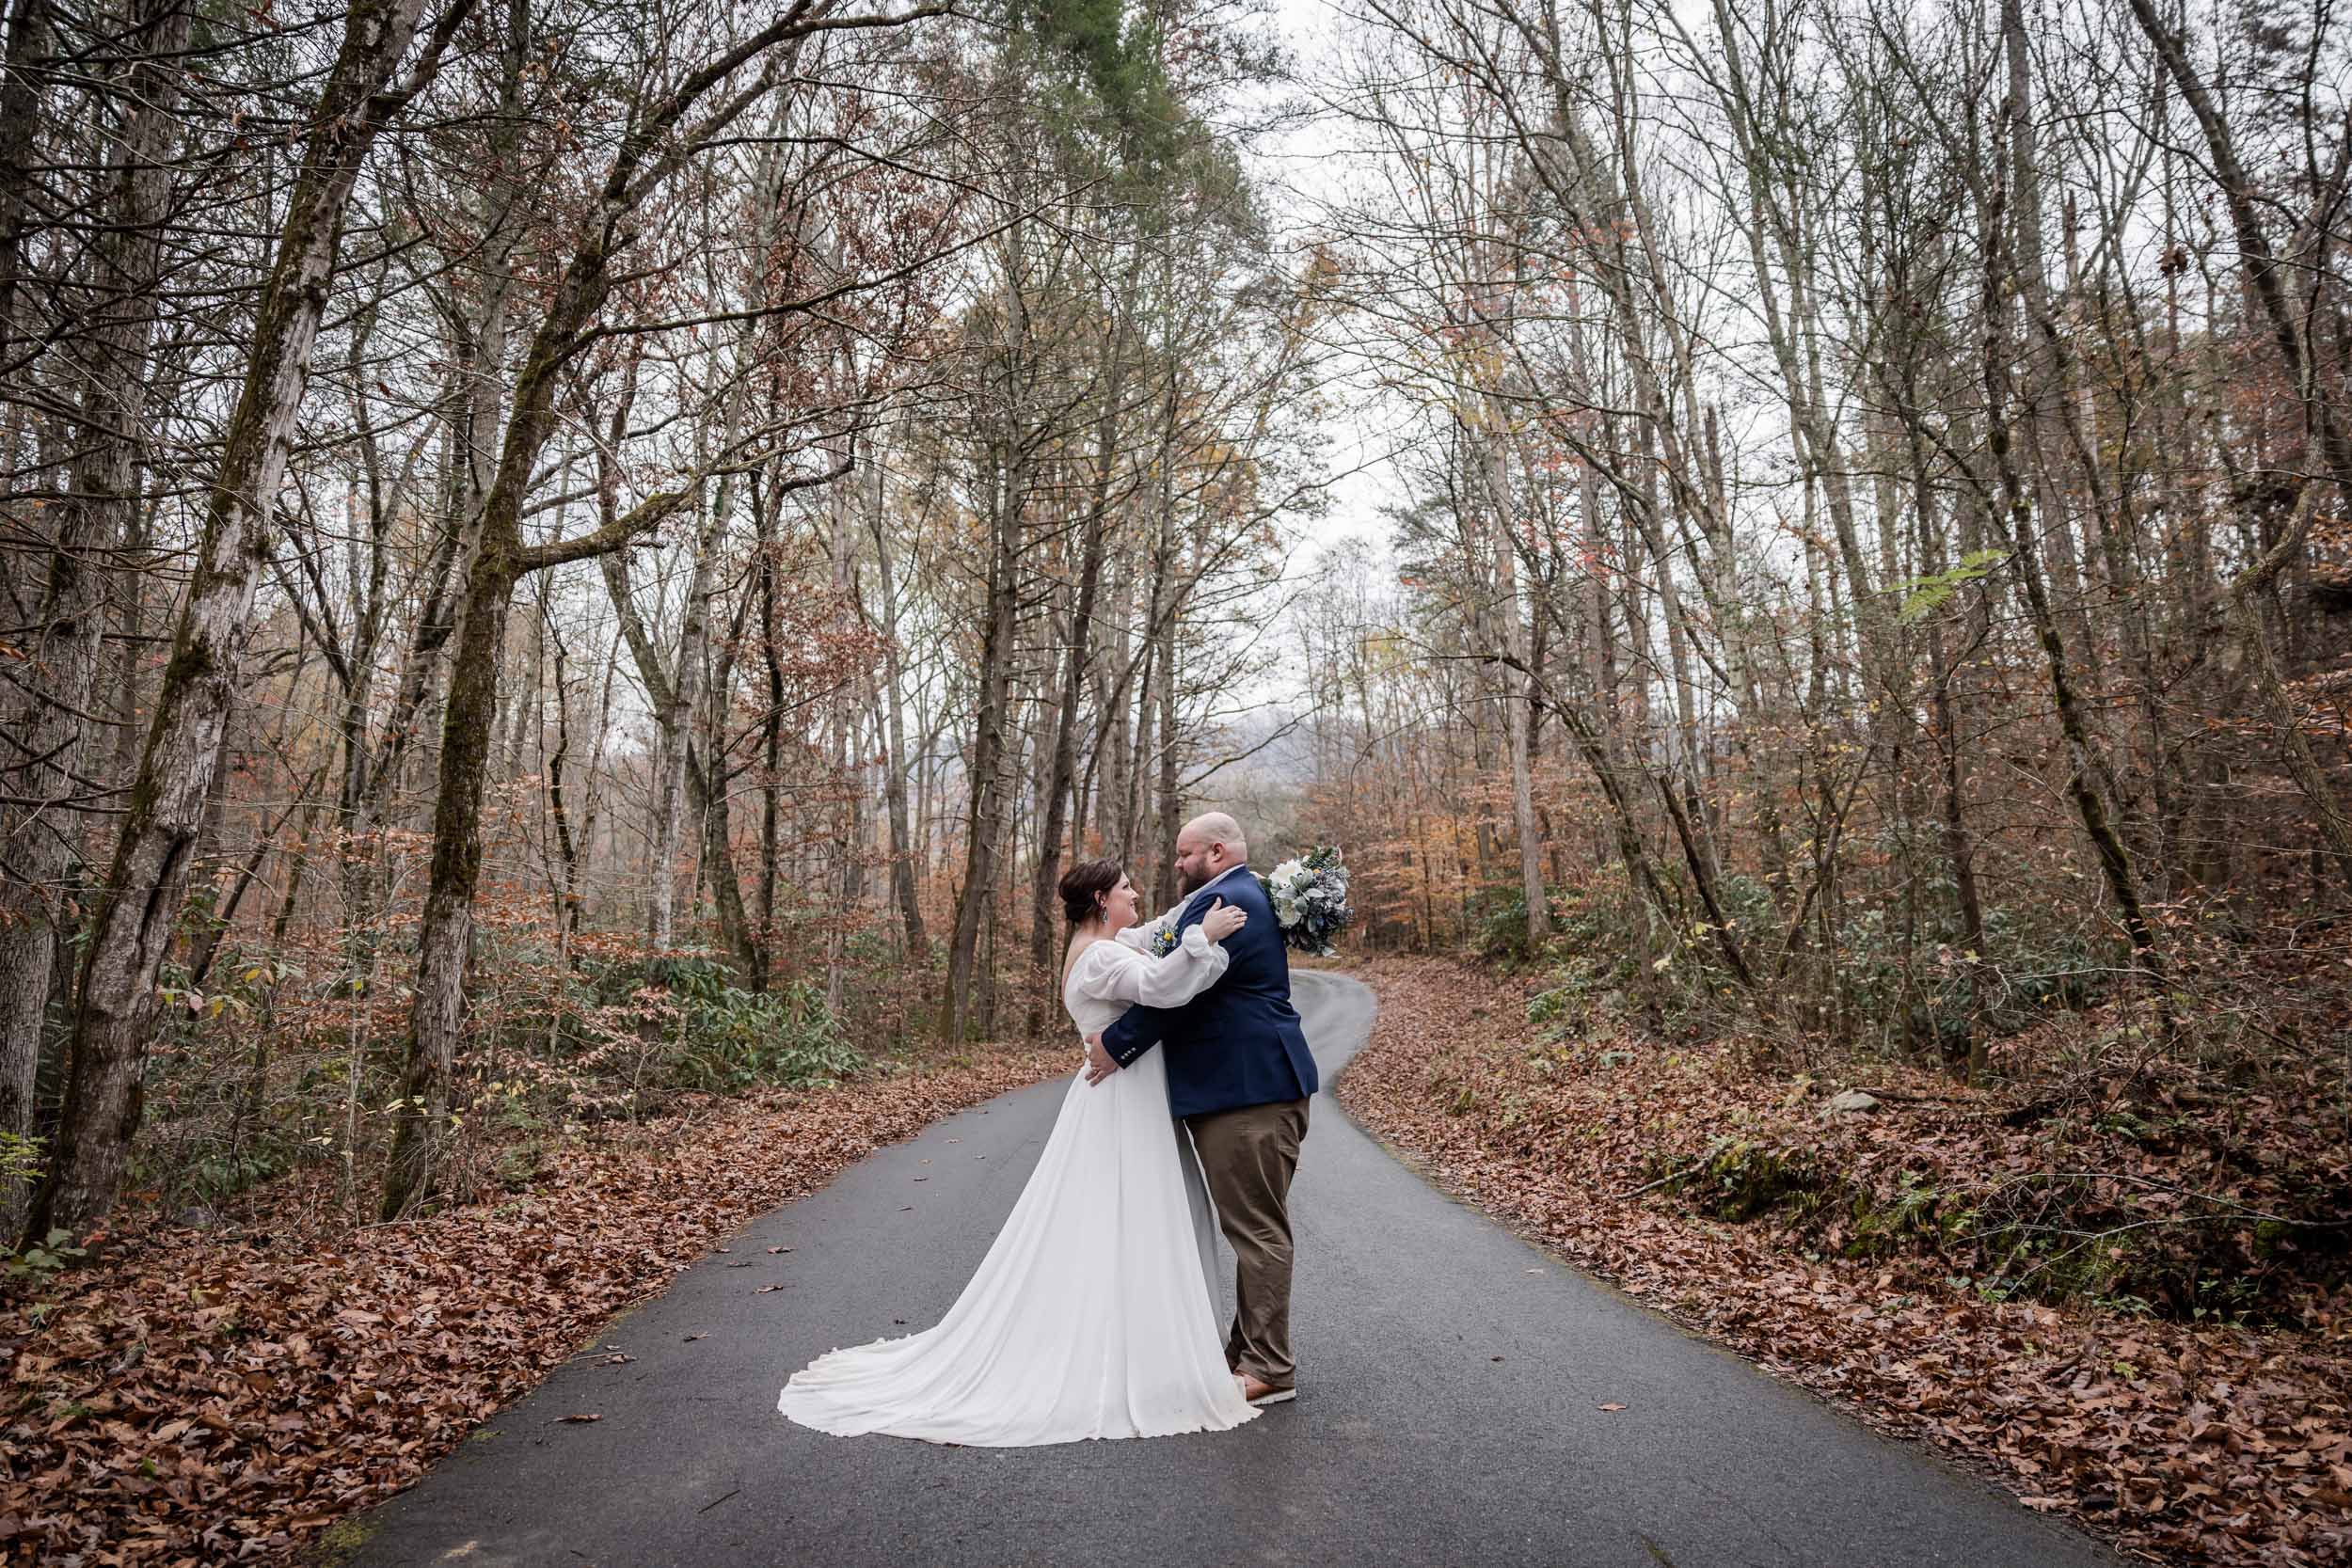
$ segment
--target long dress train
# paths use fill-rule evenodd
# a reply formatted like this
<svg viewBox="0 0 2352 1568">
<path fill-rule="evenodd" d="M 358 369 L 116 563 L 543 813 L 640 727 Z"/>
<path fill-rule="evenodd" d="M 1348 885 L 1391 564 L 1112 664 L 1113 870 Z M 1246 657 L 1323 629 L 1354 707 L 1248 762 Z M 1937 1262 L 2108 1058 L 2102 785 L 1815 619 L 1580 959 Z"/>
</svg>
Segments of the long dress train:
<svg viewBox="0 0 2352 1568">
<path fill-rule="evenodd" d="M 790 1378 L 777 1407 L 794 1421 L 838 1436 L 878 1433 L 964 1445 L 1010 1447 L 1230 1429 L 1256 1417 L 1226 1366 L 1211 1292 L 1214 1221 L 1188 1135 L 1170 1117 L 1164 1060 L 1155 1050 L 1094 1086 L 1073 1076 L 1050 1139 L 1010 1215 L 957 1302 L 936 1326 L 908 1337 L 831 1352 Z M 1176 952 L 1156 959 L 1136 945 L 1098 940 L 1077 958 L 1065 983 L 1064 1000 L 1082 1038 L 1133 1005 L 1181 1006 L 1224 974 L 1227 954 L 1195 926 Z"/>
</svg>

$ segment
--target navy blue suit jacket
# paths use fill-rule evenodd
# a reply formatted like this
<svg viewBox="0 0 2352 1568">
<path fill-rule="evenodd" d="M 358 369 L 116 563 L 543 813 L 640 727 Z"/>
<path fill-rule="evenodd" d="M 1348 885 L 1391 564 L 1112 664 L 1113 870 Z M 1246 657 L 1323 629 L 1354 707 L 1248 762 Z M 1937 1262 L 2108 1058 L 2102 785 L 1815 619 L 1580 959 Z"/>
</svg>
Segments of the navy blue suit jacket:
<svg viewBox="0 0 2352 1568">
<path fill-rule="evenodd" d="M 1177 1008 L 1134 1006 L 1103 1033 L 1104 1048 L 1124 1068 L 1157 1041 L 1165 1052 L 1171 1112 L 1177 1117 L 1306 1098 L 1318 1088 L 1317 1071 L 1291 999 L 1287 953 L 1272 909 L 1254 874 L 1245 865 L 1234 867 L 1194 893 L 1178 923 L 1179 931 L 1200 923 L 1218 897 L 1246 911 L 1248 922 L 1224 942 L 1231 962 L 1217 984 Z"/>
</svg>

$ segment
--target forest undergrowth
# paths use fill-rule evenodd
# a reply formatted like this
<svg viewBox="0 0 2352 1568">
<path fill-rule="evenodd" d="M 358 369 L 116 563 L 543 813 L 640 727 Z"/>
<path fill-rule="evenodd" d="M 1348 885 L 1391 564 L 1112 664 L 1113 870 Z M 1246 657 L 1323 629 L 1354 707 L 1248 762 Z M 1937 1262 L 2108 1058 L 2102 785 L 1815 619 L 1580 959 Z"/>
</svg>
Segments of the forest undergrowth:
<svg viewBox="0 0 2352 1568">
<path fill-rule="evenodd" d="M 846 1081 L 805 1089 L 761 1088 L 737 1098 L 690 1091 L 647 1119 L 590 1122 L 549 1141 L 515 1127 L 479 1143 L 480 1189 L 411 1222 L 354 1226 L 329 1164 L 314 1162 L 246 1190 L 198 1226 L 167 1206 L 130 1204 L 97 1248 L 59 1254 L 1 1296 L 0 1563 L 259 1563 L 297 1560 L 352 1514 L 411 1483 L 481 1422 L 594 1345 L 602 1323 L 654 1294 L 765 1209 L 817 1189 L 848 1164 L 949 1113 L 1069 1069 L 1066 1041 L 1042 1045 L 978 1045 L 914 1061 L 873 1062 Z M 791 1267 L 789 1259 L 764 1258 L 762 1282 Z"/>
<path fill-rule="evenodd" d="M 1381 998 L 1375 1036 L 1338 1085 L 1348 1110 L 1440 1181 L 1572 1262 L 1895 1435 L 1927 1439 L 2001 1480 L 2030 1508 L 2067 1515 L 2153 1561 L 2273 1565 L 2343 1562 L 2352 1551 L 2352 1302 L 2344 1222 L 2352 1208 L 2343 1022 L 2352 976 L 2340 938 L 2262 980 L 2290 998 L 2304 1044 L 2280 1050 L 2275 1024 L 2260 1053 L 2227 1051 L 2230 1020 L 2184 1020 L 2184 1038 L 2155 1049 L 2119 1006 L 2055 1015 L 1994 1050 L 2002 1076 L 1979 1090 L 1914 1066 L 1860 1056 L 1802 1063 L 1751 1036 L 1661 1039 L 1591 1002 L 1577 961 L 1498 973 L 1442 958 L 1379 958 L 1357 969 Z"/>
</svg>

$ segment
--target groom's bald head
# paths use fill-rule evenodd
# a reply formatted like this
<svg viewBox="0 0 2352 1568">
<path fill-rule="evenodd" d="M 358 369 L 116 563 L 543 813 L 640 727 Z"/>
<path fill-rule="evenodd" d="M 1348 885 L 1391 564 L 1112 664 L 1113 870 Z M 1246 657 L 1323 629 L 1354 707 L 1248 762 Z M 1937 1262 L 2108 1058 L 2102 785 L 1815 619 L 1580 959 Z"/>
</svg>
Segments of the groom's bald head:
<svg viewBox="0 0 2352 1568">
<path fill-rule="evenodd" d="M 1188 837 L 1206 846 L 1222 846 L 1232 852 L 1230 863 L 1237 863 L 1247 856 L 1247 844 L 1242 829 L 1235 818 L 1224 812 L 1209 812 L 1198 816 L 1185 824 L 1179 836 L 1180 847 Z"/>
<path fill-rule="evenodd" d="M 1200 814 L 1186 823 L 1177 835 L 1176 850 L 1180 887 L 1187 894 L 1247 860 L 1248 847 L 1239 822 L 1223 811 Z"/>
</svg>

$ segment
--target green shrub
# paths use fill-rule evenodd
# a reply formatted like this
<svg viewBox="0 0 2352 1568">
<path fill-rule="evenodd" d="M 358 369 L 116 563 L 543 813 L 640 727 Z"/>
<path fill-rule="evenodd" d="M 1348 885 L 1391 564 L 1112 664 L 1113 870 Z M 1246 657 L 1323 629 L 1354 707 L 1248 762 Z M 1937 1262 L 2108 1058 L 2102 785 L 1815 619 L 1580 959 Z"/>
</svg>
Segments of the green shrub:
<svg viewBox="0 0 2352 1568">
<path fill-rule="evenodd" d="M 1473 941 L 1480 956 L 1491 961 L 1513 966 L 1528 963 L 1541 955 L 1530 942 L 1527 930 L 1528 907 L 1524 890 L 1517 886 L 1488 888 L 1480 893 L 1473 906 L 1474 931 Z M 1560 912 L 1558 899 L 1548 895 L 1548 908 L 1557 927 Z"/>
<path fill-rule="evenodd" d="M 72 1234 L 64 1228 L 54 1228 L 48 1232 L 43 1241 L 14 1254 L 0 1255 L 0 1272 L 11 1284 L 44 1280 L 86 1258 L 86 1249 L 72 1244 Z"/>
<path fill-rule="evenodd" d="M 665 1080 L 675 1088 L 730 1092 L 766 1084 L 800 1087 L 848 1077 L 866 1068 L 866 1058 L 850 1044 L 819 989 L 802 981 L 764 992 L 751 992 L 733 985 L 731 972 L 707 958 L 660 959 L 647 966 L 649 982 L 665 985 L 677 1010 Z"/>
<path fill-rule="evenodd" d="M 1928 915 L 1910 935 L 1909 981 L 1899 910 L 1886 904 L 1854 908 L 1837 928 L 1836 990 L 1849 1016 L 1891 1030 L 1907 1018 L 1929 1037 L 1923 1042 L 1947 1061 L 1964 1058 L 1973 1024 L 1995 1038 L 2021 1032 L 2054 1012 L 2087 1010 L 2106 999 L 2113 963 L 2103 958 L 2080 930 L 2047 921 L 2040 912 L 1995 907 L 1985 911 L 1982 947 L 1974 965 L 1956 960 L 1967 950 L 1943 886 L 1931 881 L 1922 906 Z M 1940 952 L 1954 961 L 1932 962 Z"/>
</svg>

